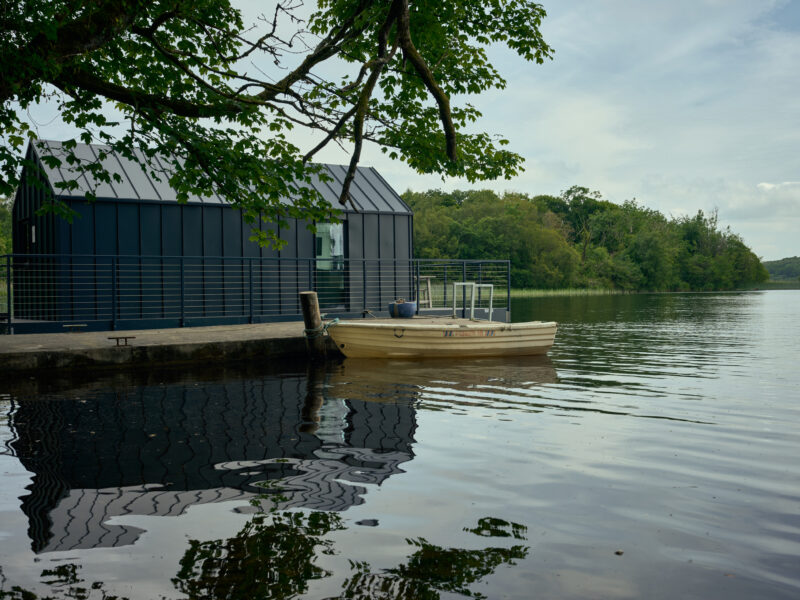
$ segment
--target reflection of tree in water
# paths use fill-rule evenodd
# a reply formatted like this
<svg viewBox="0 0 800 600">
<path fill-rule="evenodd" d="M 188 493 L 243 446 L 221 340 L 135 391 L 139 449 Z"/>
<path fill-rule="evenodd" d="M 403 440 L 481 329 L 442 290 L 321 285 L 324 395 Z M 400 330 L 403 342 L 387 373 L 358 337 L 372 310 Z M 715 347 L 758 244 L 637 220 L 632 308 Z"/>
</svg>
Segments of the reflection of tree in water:
<svg viewBox="0 0 800 600">
<path fill-rule="evenodd" d="M 528 553 L 528 546 L 515 545 L 509 548 L 487 548 L 479 550 L 470 550 L 455 548 L 445 548 L 431 544 L 422 537 L 408 542 L 417 548 L 406 564 L 377 573 L 373 572 L 368 564 L 362 562 L 356 566 L 358 572 L 346 582 L 341 599 L 366 600 L 413 599 L 436 600 L 440 598 L 439 592 L 447 592 L 477 598 L 485 598 L 482 594 L 469 590 L 470 585 L 493 573 L 498 566 L 505 564 L 511 566 L 515 565 L 515 560 L 524 559 Z"/>
<path fill-rule="evenodd" d="M 294 512 L 280 512 L 268 517 L 261 515 L 254 517 L 236 536 L 227 539 L 202 542 L 192 540 L 180 563 L 182 567 L 173 581 L 178 590 L 192 598 L 287 598 L 306 592 L 309 581 L 331 575 L 313 562 L 317 552 L 329 553 L 334 551 L 332 542 L 323 538 L 327 533 L 344 528 L 337 513 L 319 512 L 304 513 Z"/>
<path fill-rule="evenodd" d="M 346 583 L 339 599 L 366 600 L 382 600 L 411 598 L 436 600 L 440 597 L 439 592 L 453 593 L 470 597 L 483 598 L 482 594 L 470 591 L 469 586 L 492 574 L 499 565 L 515 565 L 515 560 L 524 559 L 528 553 L 528 546 L 517 545 L 507 548 L 492 547 L 479 550 L 468 550 L 456 548 L 443 548 L 432 544 L 423 538 L 407 540 L 416 550 L 402 566 L 375 573 L 366 562 L 355 565 L 357 571 Z M 486 516 L 480 519 L 476 527 L 463 530 L 484 537 L 511 537 L 525 541 L 526 526 Z"/>
<path fill-rule="evenodd" d="M 181 570 L 173 581 L 179 591 L 193 598 L 289 598 L 306 592 L 310 581 L 332 575 L 314 563 L 316 554 L 337 554 L 332 541 L 323 536 L 344 528 L 340 516 L 334 513 L 313 512 L 308 514 L 293 512 L 278 512 L 269 517 L 259 516 L 250 521 L 234 538 L 204 542 L 192 541 L 181 562 Z M 339 599 L 380 600 L 415 598 L 436 600 L 444 592 L 479 598 L 483 596 L 470 590 L 469 586 L 491 574 L 501 565 L 513 565 L 528 554 L 528 546 L 517 545 L 507 548 L 492 547 L 476 550 L 439 547 L 422 538 L 406 540 L 415 550 L 406 563 L 394 568 L 375 572 L 367 562 L 350 562 L 355 572 L 345 582 Z M 524 538 L 524 526 L 495 519 L 481 519 L 477 527 L 465 530 L 482 536 Z"/>
<path fill-rule="evenodd" d="M 275 511 L 254 516 L 234 537 L 222 540 L 201 541 L 191 540 L 180 562 L 180 570 L 172 581 L 178 591 L 190 598 L 218 599 L 299 598 L 308 591 L 309 582 L 333 575 L 315 563 L 318 554 L 339 554 L 332 540 L 325 536 L 346 527 L 340 514 L 329 512 Z M 486 598 L 469 588 L 503 565 L 514 566 L 516 561 L 527 557 L 530 548 L 522 545 L 478 549 L 444 548 L 417 537 L 406 541 L 415 549 L 405 563 L 394 568 L 374 570 L 369 563 L 350 561 L 353 573 L 344 583 L 338 599 L 365 600 L 439 600 L 441 592 L 477 598 Z M 41 573 L 40 581 L 50 588 L 44 597 L 15 585 L 7 589 L 0 570 L 0 600 L 29 600 L 57 598 L 124 600 L 108 593 L 103 582 L 87 583 L 79 577 L 79 565 L 67 563 Z M 484 537 L 501 537 L 525 540 L 525 526 L 493 518 L 482 518 L 475 527 L 463 530 Z"/>
<path fill-rule="evenodd" d="M 473 528 L 465 528 L 464 531 L 470 532 L 483 537 L 512 537 L 515 539 L 520 539 L 525 540 L 526 527 L 522 525 L 505 521 L 500 519 L 489 517 L 480 518 L 477 527 Z"/>
<path fill-rule="evenodd" d="M 12 586 L 6 590 L 6 580 L 0 566 L 0 600 L 53 600 L 63 598 L 67 598 L 75 600 L 90 600 L 96 598 L 103 600 L 129 600 L 121 596 L 109 595 L 104 589 L 104 584 L 101 580 L 88 585 L 79 575 L 80 565 L 73 563 L 64 563 L 52 569 L 46 569 L 41 572 L 40 579 L 42 583 L 50 587 L 50 591 L 44 596 L 39 596 L 34 593 L 19 586 Z"/>
</svg>

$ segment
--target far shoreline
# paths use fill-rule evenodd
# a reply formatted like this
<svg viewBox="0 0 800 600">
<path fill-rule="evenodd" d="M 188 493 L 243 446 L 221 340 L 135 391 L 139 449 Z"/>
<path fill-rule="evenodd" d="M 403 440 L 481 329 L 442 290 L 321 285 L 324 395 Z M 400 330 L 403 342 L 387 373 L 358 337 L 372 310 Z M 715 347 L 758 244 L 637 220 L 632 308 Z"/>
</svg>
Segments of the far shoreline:
<svg viewBox="0 0 800 600">
<path fill-rule="evenodd" d="M 548 297 L 626 295 L 640 294 L 667 293 L 723 293 L 780 290 L 800 290 L 800 281 L 790 281 L 772 280 L 748 287 L 726 290 L 629 290 L 598 288 L 574 288 L 552 289 L 530 289 L 512 288 L 510 292 L 511 298 L 529 298 Z"/>
</svg>

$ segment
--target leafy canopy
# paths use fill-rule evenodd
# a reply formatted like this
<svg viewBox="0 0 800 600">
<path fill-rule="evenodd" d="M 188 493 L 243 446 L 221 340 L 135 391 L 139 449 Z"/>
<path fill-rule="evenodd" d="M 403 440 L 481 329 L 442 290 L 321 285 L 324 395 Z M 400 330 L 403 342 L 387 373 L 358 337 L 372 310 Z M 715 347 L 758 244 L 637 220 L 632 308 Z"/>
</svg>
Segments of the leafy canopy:
<svg viewBox="0 0 800 600">
<path fill-rule="evenodd" d="M 521 169 L 522 157 L 502 147 L 508 142 L 481 132 L 466 133 L 467 126 L 482 115 L 463 98 L 507 85 L 487 56 L 487 45 L 504 44 L 525 60 L 541 63 L 553 53 L 538 31 L 545 12 L 540 4 L 524 0 L 318 0 L 308 20 L 301 20 L 302 0 L 275 1 L 255 25 L 248 24 L 230 0 L 8 0 L 0 17 L 0 127 L 4 133 L 0 153 L 0 195 L 13 192 L 22 166 L 35 166 L 21 156 L 24 143 L 37 135 L 25 117 L 28 107 L 42 101 L 56 102 L 63 120 L 77 128 L 84 143 L 101 142 L 120 154 L 136 161 L 135 146 L 168 159 L 174 167 L 166 174 L 146 165 L 154 177 L 167 177 L 182 199 L 214 190 L 244 212 L 248 221 L 286 217 L 323 218 L 331 208 L 303 184 L 315 168 L 309 160 L 328 143 L 352 142 L 352 156 L 340 203 L 347 203 L 349 185 L 365 141 L 371 141 L 420 172 L 462 176 L 472 181 L 512 176 Z M 84 164 L 73 154 L 74 141 L 59 160 L 69 163 L 76 173 L 86 169 L 101 181 L 112 177 L 97 164 Z M 299 148 L 292 140 L 295 126 L 317 131 L 321 140 L 314 148 Z M 294 198 L 294 207 L 281 207 L 280 198 Z M 66 207 L 50 206 L 65 213 Z"/>
<path fill-rule="evenodd" d="M 574 185 L 557 197 L 507 193 L 501 196 L 487 190 L 443 192 L 438 190 L 404 193 L 403 198 L 415 210 L 415 253 L 422 258 L 489 258 L 510 260 L 512 287 L 548 289 L 581 287 L 629 290 L 724 290 L 745 288 L 765 281 L 769 276 L 758 258 L 731 229 L 720 230 L 716 213 L 706 217 L 700 210 L 695 216 L 670 219 L 631 200 L 619 205 L 603 199 L 601 193 Z"/>
<path fill-rule="evenodd" d="M 11 200 L 6 197 L 0 197 L 0 255 L 7 254 L 12 252 L 12 221 Z"/>
</svg>

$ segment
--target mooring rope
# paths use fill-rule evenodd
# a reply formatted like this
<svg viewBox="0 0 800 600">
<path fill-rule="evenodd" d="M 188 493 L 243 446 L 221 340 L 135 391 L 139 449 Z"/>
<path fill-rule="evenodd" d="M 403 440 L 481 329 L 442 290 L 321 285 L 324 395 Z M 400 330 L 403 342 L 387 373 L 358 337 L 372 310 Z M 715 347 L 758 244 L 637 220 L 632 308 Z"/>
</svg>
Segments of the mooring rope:
<svg viewBox="0 0 800 600">
<path fill-rule="evenodd" d="M 327 323 L 323 323 L 318 327 L 311 329 L 304 329 L 304 334 L 307 339 L 314 339 L 322 335 L 324 335 L 329 327 L 333 326 L 339 322 L 339 318 L 335 318 Z"/>
</svg>

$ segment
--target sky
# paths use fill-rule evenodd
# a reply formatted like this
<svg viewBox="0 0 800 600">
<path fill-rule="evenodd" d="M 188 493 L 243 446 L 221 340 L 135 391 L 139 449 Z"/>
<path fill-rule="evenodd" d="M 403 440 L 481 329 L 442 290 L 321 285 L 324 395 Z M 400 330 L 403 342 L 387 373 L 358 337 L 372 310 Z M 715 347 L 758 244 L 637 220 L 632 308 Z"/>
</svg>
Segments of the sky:
<svg viewBox="0 0 800 600">
<path fill-rule="evenodd" d="M 506 88 L 468 99 L 484 113 L 479 129 L 508 138 L 511 149 L 525 157 L 525 171 L 513 179 L 477 183 L 418 174 L 402 162 L 393 161 L 374 147 L 365 147 L 361 164 L 375 166 L 398 192 L 437 188 L 445 190 L 487 188 L 494 190 L 556 195 L 576 184 L 601 192 L 605 199 L 618 203 L 633 199 L 672 218 L 717 210 L 720 227 L 730 227 L 764 261 L 800 254 L 800 0 L 541 0 L 548 14 L 541 26 L 545 39 L 555 50 L 554 59 L 542 65 L 526 62 L 502 46 L 490 48 L 490 58 L 509 83 Z M 58 124 L 42 125 L 52 118 L 44 107 L 34 116 L 44 137 L 60 140 Z M 316 158 L 325 162 L 348 163 L 349 155 L 331 145 Z M 243 6 L 246 17 L 265 5 L 249 0 Z M 300 147 L 310 146 L 314 137 L 297 133 Z"/>
</svg>

